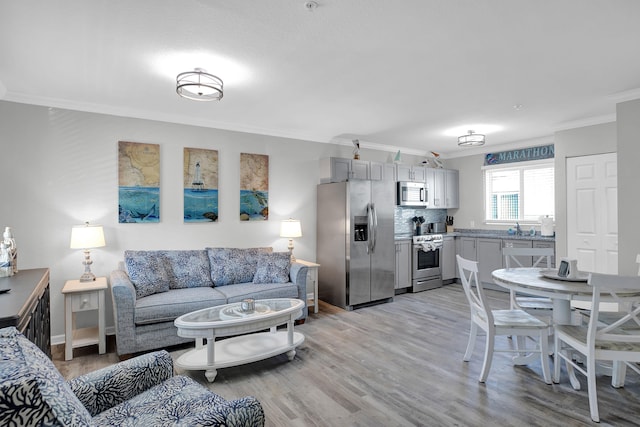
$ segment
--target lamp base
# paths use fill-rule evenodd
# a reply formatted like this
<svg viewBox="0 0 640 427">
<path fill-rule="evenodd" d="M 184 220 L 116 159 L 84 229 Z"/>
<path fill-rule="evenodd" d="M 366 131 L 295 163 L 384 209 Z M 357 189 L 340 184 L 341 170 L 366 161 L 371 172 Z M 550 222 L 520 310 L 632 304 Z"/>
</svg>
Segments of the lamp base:
<svg viewBox="0 0 640 427">
<path fill-rule="evenodd" d="M 96 276 L 93 273 L 89 272 L 90 273 L 85 272 L 80 278 L 79 281 L 82 282 L 89 282 L 94 281 L 96 280 Z"/>
<path fill-rule="evenodd" d="M 96 280 L 96 276 L 91 272 L 90 265 L 92 264 L 92 260 L 90 258 L 90 251 L 88 250 L 84 250 L 85 260 L 84 258 L 83 264 L 85 267 L 84 273 L 82 275 L 79 280 L 81 282 L 89 282 L 94 281 Z"/>
<path fill-rule="evenodd" d="M 288 248 L 290 255 L 290 262 L 292 263 L 296 261 L 296 259 L 293 253 L 294 246 L 293 245 L 293 239 L 289 239 L 289 243 Z"/>
</svg>

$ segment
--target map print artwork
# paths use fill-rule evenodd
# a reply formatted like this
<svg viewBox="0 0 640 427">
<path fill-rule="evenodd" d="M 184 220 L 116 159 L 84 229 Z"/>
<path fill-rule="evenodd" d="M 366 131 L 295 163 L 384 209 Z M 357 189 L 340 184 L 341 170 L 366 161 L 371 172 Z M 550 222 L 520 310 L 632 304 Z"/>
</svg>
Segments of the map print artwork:
<svg viewBox="0 0 640 427">
<path fill-rule="evenodd" d="M 245 221 L 268 220 L 268 199 L 269 157 L 265 155 L 241 153 L 240 156 L 240 220 Z"/>
<path fill-rule="evenodd" d="M 119 141 L 118 149 L 119 167 L 118 177 L 119 193 L 119 223 L 157 223 L 160 219 L 159 188 L 160 182 L 160 148 L 158 144 L 151 144 Z"/>
</svg>

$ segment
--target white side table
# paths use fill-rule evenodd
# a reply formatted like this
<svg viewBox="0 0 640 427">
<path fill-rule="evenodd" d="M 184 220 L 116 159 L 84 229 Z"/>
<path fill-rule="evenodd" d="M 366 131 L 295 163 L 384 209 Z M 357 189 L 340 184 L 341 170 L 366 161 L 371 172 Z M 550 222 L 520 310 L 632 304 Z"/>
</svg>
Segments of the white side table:
<svg viewBox="0 0 640 427">
<path fill-rule="evenodd" d="M 307 286 L 307 306 L 313 305 L 314 309 L 314 313 L 318 313 L 319 306 L 318 303 L 318 271 L 320 264 L 315 263 L 298 259 L 295 261 L 308 267 Z M 311 284 L 313 287 L 313 293 L 309 292 Z"/>
<path fill-rule="evenodd" d="M 106 353 L 105 326 L 105 290 L 108 286 L 106 277 L 98 277 L 95 281 L 89 282 L 81 282 L 78 280 L 70 280 L 66 281 L 62 291 L 65 297 L 65 360 L 71 360 L 73 357 L 73 348 L 81 347 L 89 345 L 98 344 L 100 354 Z M 97 327 L 91 327 L 76 329 L 75 324 L 75 314 L 78 312 L 96 310 L 97 311 L 98 321 Z"/>
</svg>

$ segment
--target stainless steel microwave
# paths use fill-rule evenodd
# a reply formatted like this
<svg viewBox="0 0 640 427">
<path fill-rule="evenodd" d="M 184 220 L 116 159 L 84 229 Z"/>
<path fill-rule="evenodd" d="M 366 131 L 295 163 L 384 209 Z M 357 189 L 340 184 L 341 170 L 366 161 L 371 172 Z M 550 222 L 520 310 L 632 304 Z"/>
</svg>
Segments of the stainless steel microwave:
<svg viewBox="0 0 640 427">
<path fill-rule="evenodd" d="M 398 181 L 397 184 L 397 206 L 418 207 L 426 208 L 428 204 L 427 199 L 427 188 L 425 182 Z"/>
</svg>

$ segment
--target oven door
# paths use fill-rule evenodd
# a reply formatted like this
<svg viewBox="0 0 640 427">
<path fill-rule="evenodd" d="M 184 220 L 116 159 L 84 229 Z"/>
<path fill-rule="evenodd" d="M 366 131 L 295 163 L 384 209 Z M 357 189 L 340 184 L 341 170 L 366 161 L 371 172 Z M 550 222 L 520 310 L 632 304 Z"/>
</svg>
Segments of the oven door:
<svg viewBox="0 0 640 427">
<path fill-rule="evenodd" d="M 440 262 L 440 247 L 434 250 L 424 251 L 420 245 L 414 245 L 413 248 L 412 271 L 412 278 L 413 280 L 439 276 L 441 275 Z"/>
</svg>

